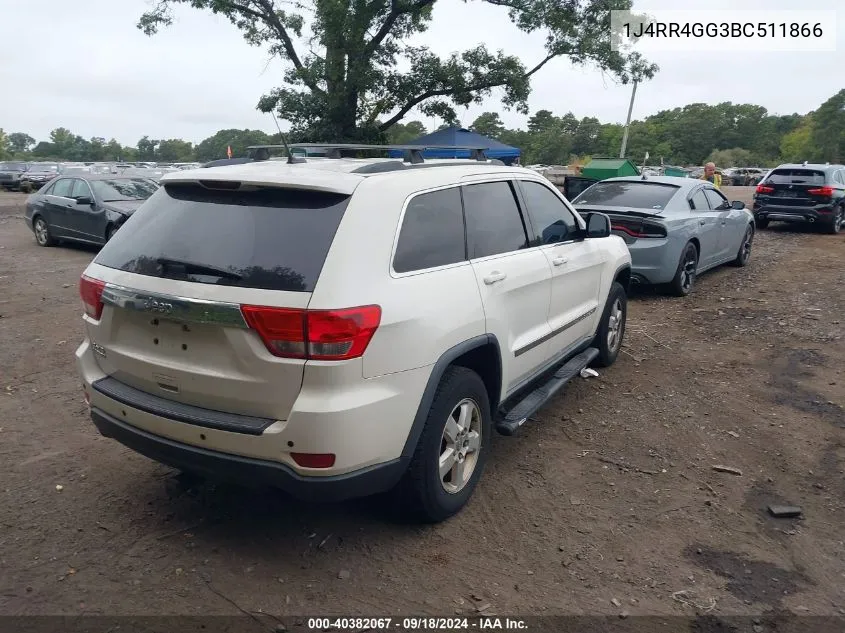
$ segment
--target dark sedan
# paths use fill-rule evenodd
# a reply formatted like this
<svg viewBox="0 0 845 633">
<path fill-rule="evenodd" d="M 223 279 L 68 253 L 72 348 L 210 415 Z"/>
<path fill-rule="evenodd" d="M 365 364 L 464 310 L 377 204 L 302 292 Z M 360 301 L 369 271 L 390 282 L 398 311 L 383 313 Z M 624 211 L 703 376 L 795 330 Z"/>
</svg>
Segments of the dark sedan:
<svg viewBox="0 0 845 633">
<path fill-rule="evenodd" d="M 27 199 L 25 217 L 28 226 L 33 230 L 37 243 L 42 246 L 50 246 L 62 240 L 99 244 L 103 244 L 109 240 L 131 214 L 158 189 L 158 184 L 146 178 L 88 174 L 84 175 L 59 177 Z"/>
<path fill-rule="evenodd" d="M 25 192 L 31 192 L 36 191 L 58 175 L 60 171 L 59 163 L 46 163 L 38 162 L 30 164 L 26 172 L 23 173 L 20 179 L 20 189 Z"/>
<path fill-rule="evenodd" d="M 27 164 L 23 162 L 0 162 L 0 186 L 9 191 L 16 190 L 20 190 L 21 183 L 21 179 L 27 169 Z"/>
</svg>

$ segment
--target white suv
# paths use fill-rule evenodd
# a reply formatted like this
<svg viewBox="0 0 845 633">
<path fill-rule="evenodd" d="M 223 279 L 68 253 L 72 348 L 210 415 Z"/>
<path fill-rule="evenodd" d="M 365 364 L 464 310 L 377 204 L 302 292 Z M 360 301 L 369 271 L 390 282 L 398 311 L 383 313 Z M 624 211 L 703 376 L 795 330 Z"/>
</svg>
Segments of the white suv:
<svg viewBox="0 0 845 633">
<path fill-rule="evenodd" d="M 87 267 L 80 282 L 86 337 L 76 353 L 93 422 L 102 433 L 151 458 L 184 470 L 256 484 L 271 484 L 306 499 L 336 500 L 392 490 L 424 521 L 444 520 L 464 506 L 482 473 L 494 428 L 508 436 L 587 364 L 609 365 L 616 359 L 624 332 L 631 257 L 623 240 L 611 234 L 607 215 L 578 215 L 560 193 L 535 172 L 483 159 L 420 162 L 415 152 L 412 160 L 325 158 L 269 161 L 172 173 Z"/>
</svg>

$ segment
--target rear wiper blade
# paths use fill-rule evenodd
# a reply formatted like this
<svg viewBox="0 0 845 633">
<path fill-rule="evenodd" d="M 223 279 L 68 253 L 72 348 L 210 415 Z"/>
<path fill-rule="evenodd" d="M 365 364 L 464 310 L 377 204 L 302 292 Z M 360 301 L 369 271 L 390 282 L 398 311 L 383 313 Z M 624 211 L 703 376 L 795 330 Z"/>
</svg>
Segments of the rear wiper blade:
<svg viewBox="0 0 845 633">
<path fill-rule="evenodd" d="M 163 267 L 168 267 L 181 268 L 185 274 L 206 274 L 234 280 L 239 280 L 243 277 L 236 273 L 227 270 L 193 262 L 168 258 L 157 258 L 155 261 Z"/>
</svg>

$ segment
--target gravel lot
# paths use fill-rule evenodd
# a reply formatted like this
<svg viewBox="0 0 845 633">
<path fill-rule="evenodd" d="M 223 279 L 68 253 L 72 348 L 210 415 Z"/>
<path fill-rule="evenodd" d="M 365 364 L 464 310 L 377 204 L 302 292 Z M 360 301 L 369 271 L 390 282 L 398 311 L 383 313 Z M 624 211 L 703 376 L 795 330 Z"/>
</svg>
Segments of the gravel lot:
<svg viewBox="0 0 845 633">
<path fill-rule="evenodd" d="M 189 481 L 97 434 L 87 415 L 72 355 L 82 335 L 77 279 L 96 251 L 78 247 L 38 248 L 22 219 L 22 194 L 0 195 L 0 614 L 238 614 L 238 609 L 288 615 L 335 613 L 369 615 L 473 613 L 486 603 L 498 614 L 604 614 L 715 615 L 792 612 L 821 615 L 845 614 L 843 525 L 845 521 L 845 341 L 845 237 L 777 226 L 757 236 L 749 268 L 723 268 L 704 275 L 692 297 L 677 300 L 645 292 L 632 300 L 624 355 L 599 378 L 575 382 L 514 438 L 496 437 L 489 466 L 471 504 L 453 520 L 430 528 L 396 524 L 371 500 L 325 506 L 294 502 L 273 491 L 253 491 Z M 774 501 L 802 506 L 802 519 L 774 519 L 764 509 Z M 739 468 L 741 476 L 713 470 L 714 464 Z M 728 196 L 749 198 L 749 190 L 739 188 Z"/>
</svg>

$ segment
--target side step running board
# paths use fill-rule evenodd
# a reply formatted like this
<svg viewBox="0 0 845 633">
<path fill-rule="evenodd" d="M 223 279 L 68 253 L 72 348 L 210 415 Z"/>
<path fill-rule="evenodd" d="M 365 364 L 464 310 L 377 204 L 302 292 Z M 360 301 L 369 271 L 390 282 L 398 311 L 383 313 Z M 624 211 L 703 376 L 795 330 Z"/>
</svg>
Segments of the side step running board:
<svg viewBox="0 0 845 633">
<path fill-rule="evenodd" d="M 560 367 L 552 377 L 525 396 L 496 421 L 495 427 L 498 432 L 507 436 L 513 436 L 527 419 L 543 406 L 564 386 L 575 377 L 595 359 L 599 353 L 598 349 L 591 347 L 577 355 Z"/>
</svg>

